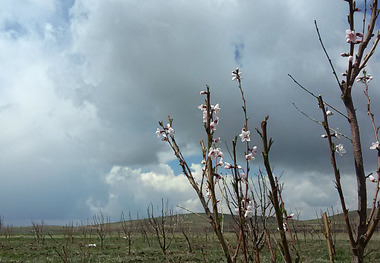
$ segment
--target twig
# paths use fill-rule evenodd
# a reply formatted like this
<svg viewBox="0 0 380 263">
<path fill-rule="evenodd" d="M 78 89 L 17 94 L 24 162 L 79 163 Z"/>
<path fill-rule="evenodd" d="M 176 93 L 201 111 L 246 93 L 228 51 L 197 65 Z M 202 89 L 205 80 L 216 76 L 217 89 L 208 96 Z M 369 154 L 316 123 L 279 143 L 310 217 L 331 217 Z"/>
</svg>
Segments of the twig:
<svg viewBox="0 0 380 263">
<path fill-rule="evenodd" d="M 325 47 L 324 46 L 319 30 L 317 23 L 317 22 L 318 21 L 314 20 L 315 27 L 317 32 L 320 43 L 327 58 L 332 69 L 333 73 L 333 75 L 334 75 L 339 86 L 341 87 L 341 85 L 338 77 L 336 73 L 335 69 L 329 56 Z"/>
<path fill-rule="evenodd" d="M 295 80 L 291 74 L 288 74 L 288 75 L 298 86 L 309 94 L 313 96 L 314 98 L 318 99 L 318 96 L 313 93 L 304 87 L 298 82 Z M 336 109 L 336 108 L 325 102 L 324 101 L 324 105 L 328 106 L 339 114 L 344 117 L 348 120 L 348 117 L 340 111 Z"/>
<path fill-rule="evenodd" d="M 304 112 L 295 105 L 295 103 L 292 103 L 295 108 L 302 114 L 311 120 L 323 126 L 323 123 L 313 118 Z M 339 131 L 334 129 L 330 127 L 329 128 L 329 129 L 340 136 L 341 136 L 347 139 L 351 142 L 352 142 L 351 138 L 350 138 L 344 134 Z"/>
<path fill-rule="evenodd" d="M 187 211 L 195 215 L 196 215 L 201 218 L 207 221 L 209 221 L 209 218 L 207 218 L 203 216 L 198 213 L 192 211 L 186 208 L 179 205 L 177 205 L 177 207 Z"/>
</svg>

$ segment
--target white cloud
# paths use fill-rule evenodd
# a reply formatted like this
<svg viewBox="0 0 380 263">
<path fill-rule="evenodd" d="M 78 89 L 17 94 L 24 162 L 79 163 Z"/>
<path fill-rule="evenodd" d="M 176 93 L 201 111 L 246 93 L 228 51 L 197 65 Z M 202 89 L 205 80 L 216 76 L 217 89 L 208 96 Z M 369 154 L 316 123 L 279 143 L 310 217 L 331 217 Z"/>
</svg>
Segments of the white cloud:
<svg viewBox="0 0 380 263">
<path fill-rule="evenodd" d="M 199 211 L 201 207 L 194 191 L 183 174 L 175 175 L 172 169 L 167 165 L 163 164 L 159 164 L 150 171 L 144 172 L 140 169 L 133 169 L 126 167 L 114 166 L 106 176 L 104 180 L 107 187 L 107 194 L 105 200 L 99 200 L 96 196 L 92 196 L 86 201 L 93 213 L 102 211 L 116 219 L 120 216 L 121 212 L 130 212 L 135 215 L 138 212 L 140 216 L 145 216 L 148 205 L 152 202 L 155 206 L 159 205 L 161 198 L 167 199 L 176 211 L 183 212 L 181 209 L 176 208 L 177 204 L 193 211 Z M 200 165 L 193 164 L 191 167 L 194 173 L 195 178 L 200 178 Z"/>
</svg>

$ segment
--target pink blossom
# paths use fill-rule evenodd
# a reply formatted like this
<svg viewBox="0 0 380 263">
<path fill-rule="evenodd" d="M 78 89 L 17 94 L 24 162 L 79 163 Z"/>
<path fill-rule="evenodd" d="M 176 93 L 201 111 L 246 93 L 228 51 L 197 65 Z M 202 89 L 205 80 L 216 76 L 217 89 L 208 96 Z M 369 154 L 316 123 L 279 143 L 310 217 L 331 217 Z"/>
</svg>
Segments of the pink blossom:
<svg viewBox="0 0 380 263">
<path fill-rule="evenodd" d="M 161 133 L 165 133 L 166 135 L 169 134 L 170 136 L 174 136 L 174 129 L 170 126 L 172 125 L 168 124 L 164 127 L 164 130 L 160 130 Z M 158 135 L 159 129 L 157 129 L 156 132 L 157 137 L 159 137 Z"/>
<path fill-rule="evenodd" d="M 376 141 L 374 144 L 373 142 L 371 147 L 370 145 L 370 149 L 380 149 L 379 145 L 380 147 L 379 141 Z"/>
<path fill-rule="evenodd" d="M 161 134 L 163 131 L 158 128 L 157 129 L 155 133 L 158 139 L 159 137 L 160 139 Z"/>
<path fill-rule="evenodd" d="M 171 127 L 170 126 L 167 130 L 167 131 L 170 136 L 174 136 L 174 129 Z"/>
<path fill-rule="evenodd" d="M 219 114 L 220 108 L 219 103 L 218 103 L 214 106 L 215 105 L 211 105 L 211 110 L 212 110 L 216 113 L 214 114 Z"/>
<path fill-rule="evenodd" d="M 250 210 L 247 209 L 244 216 L 245 218 L 249 218 L 253 217 L 254 213 L 253 214 L 253 210 L 249 209 Z"/>
<path fill-rule="evenodd" d="M 220 137 L 216 137 L 218 138 L 214 138 L 213 141 L 215 144 L 219 143 L 221 139 Z"/>
<path fill-rule="evenodd" d="M 369 82 L 374 78 L 370 75 L 372 74 L 365 74 L 367 75 L 357 77 L 356 80 L 358 82 L 364 83 L 364 84 Z"/>
<path fill-rule="evenodd" d="M 292 214 L 288 215 L 287 218 L 288 219 L 293 219 L 295 215 L 294 214 L 293 212 Z"/>
<path fill-rule="evenodd" d="M 198 110 L 199 108 L 200 110 L 205 111 L 206 109 L 206 105 L 202 104 L 198 106 Z"/>
<path fill-rule="evenodd" d="M 237 68 L 233 71 L 232 72 L 232 81 L 239 80 L 241 79 L 241 72 L 239 72 L 239 68 Z"/>
<path fill-rule="evenodd" d="M 203 122 L 206 123 L 207 121 L 207 117 L 208 115 L 206 110 L 205 109 L 202 113 Z"/>
<path fill-rule="evenodd" d="M 216 130 L 217 122 L 214 121 L 210 123 L 210 127 L 211 131 L 215 131 Z"/>
<path fill-rule="evenodd" d="M 349 29 L 347 29 L 346 32 L 346 39 L 347 43 L 351 43 L 351 42 L 355 44 L 355 42 L 356 44 L 358 40 L 357 38 L 354 30 L 352 31 Z"/>
<path fill-rule="evenodd" d="M 287 232 L 287 228 L 285 223 L 283 223 L 283 229 L 286 233 Z M 278 229 L 277 227 L 277 231 L 280 231 L 279 227 Z"/>
<path fill-rule="evenodd" d="M 207 94 L 207 91 L 200 91 L 200 95 L 204 95 Z"/>
<path fill-rule="evenodd" d="M 252 153 L 250 153 L 246 155 L 245 156 L 246 159 L 249 163 L 250 161 L 255 159 L 255 156 L 254 158 Z"/>
<path fill-rule="evenodd" d="M 348 59 L 349 62 L 352 62 L 353 60 L 353 56 L 349 56 Z"/>
<path fill-rule="evenodd" d="M 240 137 L 242 142 L 246 141 L 249 142 L 250 140 L 250 131 L 246 131 L 245 128 L 243 128 L 241 134 L 238 136 Z"/>
<path fill-rule="evenodd" d="M 368 176 L 370 177 L 368 177 L 371 182 L 376 183 L 377 181 L 377 180 L 374 176 L 370 175 Z"/>
<path fill-rule="evenodd" d="M 223 153 L 220 148 L 213 149 L 215 148 L 211 147 L 209 151 L 208 156 L 213 159 L 222 158 L 223 158 Z"/>
<path fill-rule="evenodd" d="M 326 112 L 327 117 L 328 116 L 332 116 L 334 113 L 332 111 L 328 110 Z"/>
<path fill-rule="evenodd" d="M 225 163 L 224 169 L 225 168 L 226 169 L 230 169 L 234 167 L 230 164 L 231 163 L 226 162 Z"/>
<path fill-rule="evenodd" d="M 168 141 L 168 139 L 166 133 L 162 133 L 162 139 L 160 140 L 164 141 Z"/>
</svg>

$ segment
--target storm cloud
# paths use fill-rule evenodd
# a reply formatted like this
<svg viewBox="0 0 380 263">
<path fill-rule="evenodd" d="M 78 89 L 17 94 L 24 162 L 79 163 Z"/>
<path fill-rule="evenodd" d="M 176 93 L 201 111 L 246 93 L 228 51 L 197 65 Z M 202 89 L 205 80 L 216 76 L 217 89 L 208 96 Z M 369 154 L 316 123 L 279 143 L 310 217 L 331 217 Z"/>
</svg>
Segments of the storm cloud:
<svg viewBox="0 0 380 263">
<path fill-rule="evenodd" d="M 221 105 L 220 124 L 216 133 L 228 144 L 240 133 L 243 122 L 240 96 L 236 83 L 231 81 L 231 71 L 238 67 L 242 70 L 243 86 L 248 106 L 249 126 L 253 133 L 265 116 L 269 114 L 269 132 L 274 141 L 272 152 L 272 165 L 285 184 L 284 195 L 287 208 L 301 211 L 301 218 L 312 218 L 318 210 L 338 205 L 328 154 L 328 145 L 321 139 L 322 127 L 308 119 L 295 109 L 293 103 L 313 118 L 320 119 L 321 115 L 315 99 L 302 90 L 288 77 L 289 73 L 314 94 L 323 94 L 325 100 L 343 112 L 339 89 L 318 41 L 314 20 L 318 23 L 325 45 L 338 72 L 344 72 L 348 60 L 339 56 L 349 48 L 345 40 L 347 6 L 344 1 L 231 1 L 227 0 L 109 1 L 84 0 L 80 1 L 32 1 L 21 3 L 8 0 L 4 2 L 0 15 L 0 120 L 2 128 L 0 132 L 0 215 L 4 216 L 6 224 L 28 224 L 32 220 L 44 220 L 48 223 L 58 223 L 89 218 L 98 211 L 104 211 L 116 221 L 122 211 L 144 215 L 150 202 L 168 198 L 173 206 L 180 205 L 193 210 L 201 210 L 195 194 L 182 175 L 168 146 L 155 137 L 154 133 L 160 120 L 165 122 L 169 113 L 174 120 L 176 138 L 196 173 L 200 172 L 199 141 L 204 137 L 201 112 L 196 107 L 204 101 L 199 92 L 209 84 L 213 102 Z M 353 93 L 357 100 L 358 114 L 361 120 L 363 141 L 368 173 L 375 169 L 376 156 L 372 156 L 369 147 L 374 140 L 365 111 L 366 102 L 359 83 Z M 355 188 L 349 142 L 342 138 L 348 153 L 338 159 L 347 189 L 345 193 L 354 208 Z M 376 53 L 367 69 L 374 77 L 373 88 L 378 85 L 379 58 Z M 349 136 L 346 120 L 335 114 L 331 119 L 332 125 Z M 256 170 L 262 166 L 258 157 L 253 165 Z M 371 97 L 378 98 L 379 91 L 372 88 Z M 258 135 L 251 138 L 260 147 Z M 380 110 L 374 104 L 373 110 L 375 114 Z"/>
</svg>

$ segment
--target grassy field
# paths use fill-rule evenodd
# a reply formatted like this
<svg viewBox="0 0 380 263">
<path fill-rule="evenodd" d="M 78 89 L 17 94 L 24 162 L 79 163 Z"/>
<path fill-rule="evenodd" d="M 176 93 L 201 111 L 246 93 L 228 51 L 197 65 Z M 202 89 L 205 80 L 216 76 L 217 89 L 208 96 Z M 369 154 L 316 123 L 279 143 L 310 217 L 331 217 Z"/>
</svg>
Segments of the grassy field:
<svg viewBox="0 0 380 263">
<path fill-rule="evenodd" d="M 33 227 L 13 228 L 6 236 L 3 228 L 0 238 L 0 262 L 182 262 L 225 262 L 223 255 L 218 242 L 208 224 L 198 217 L 190 215 L 186 217 L 186 229 L 185 229 L 189 242 L 187 242 L 184 235 L 177 228 L 172 241 L 165 257 L 153 232 L 148 231 L 146 235 L 138 229 L 143 226 L 147 227 L 146 221 L 128 222 L 131 232 L 131 240 L 130 253 L 128 247 L 128 240 L 121 228 L 121 223 L 107 224 L 107 230 L 102 249 L 99 237 L 93 226 L 44 226 L 38 239 L 33 231 Z M 329 258 L 325 239 L 318 220 L 310 221 L 294 221 L 296 231 L 298 239 L 296 243 L 299 248 L 302 262 L 329 262 Z M 336 253 L 335 262 L 350 262 L 351 256 L 349 244 L 345 233 L 334 233 Z M 380 262 L 380 233 L 376 232 L 367 249 L 366 262 Z M 282 262 L 281 255 L 275 241 L 278 237 L 278 233 L 273 229 L 272 237 L 278 262 Z M 269 250 L 265 247 L 261 254 L 261 262 L 270 262 Z M 234 232 L 227 232 L 226 236 L 230 244 L 235 244 L 236 238 Z M 226 217 L 226 226 L 229 224 L 230 218 Z M 96 247 L 88 246 L 96 243 Z M 188 246 L 190 242 L 191 252 Z M 230 229 L 226 227 L 226 231 Z"/>
</svg>

